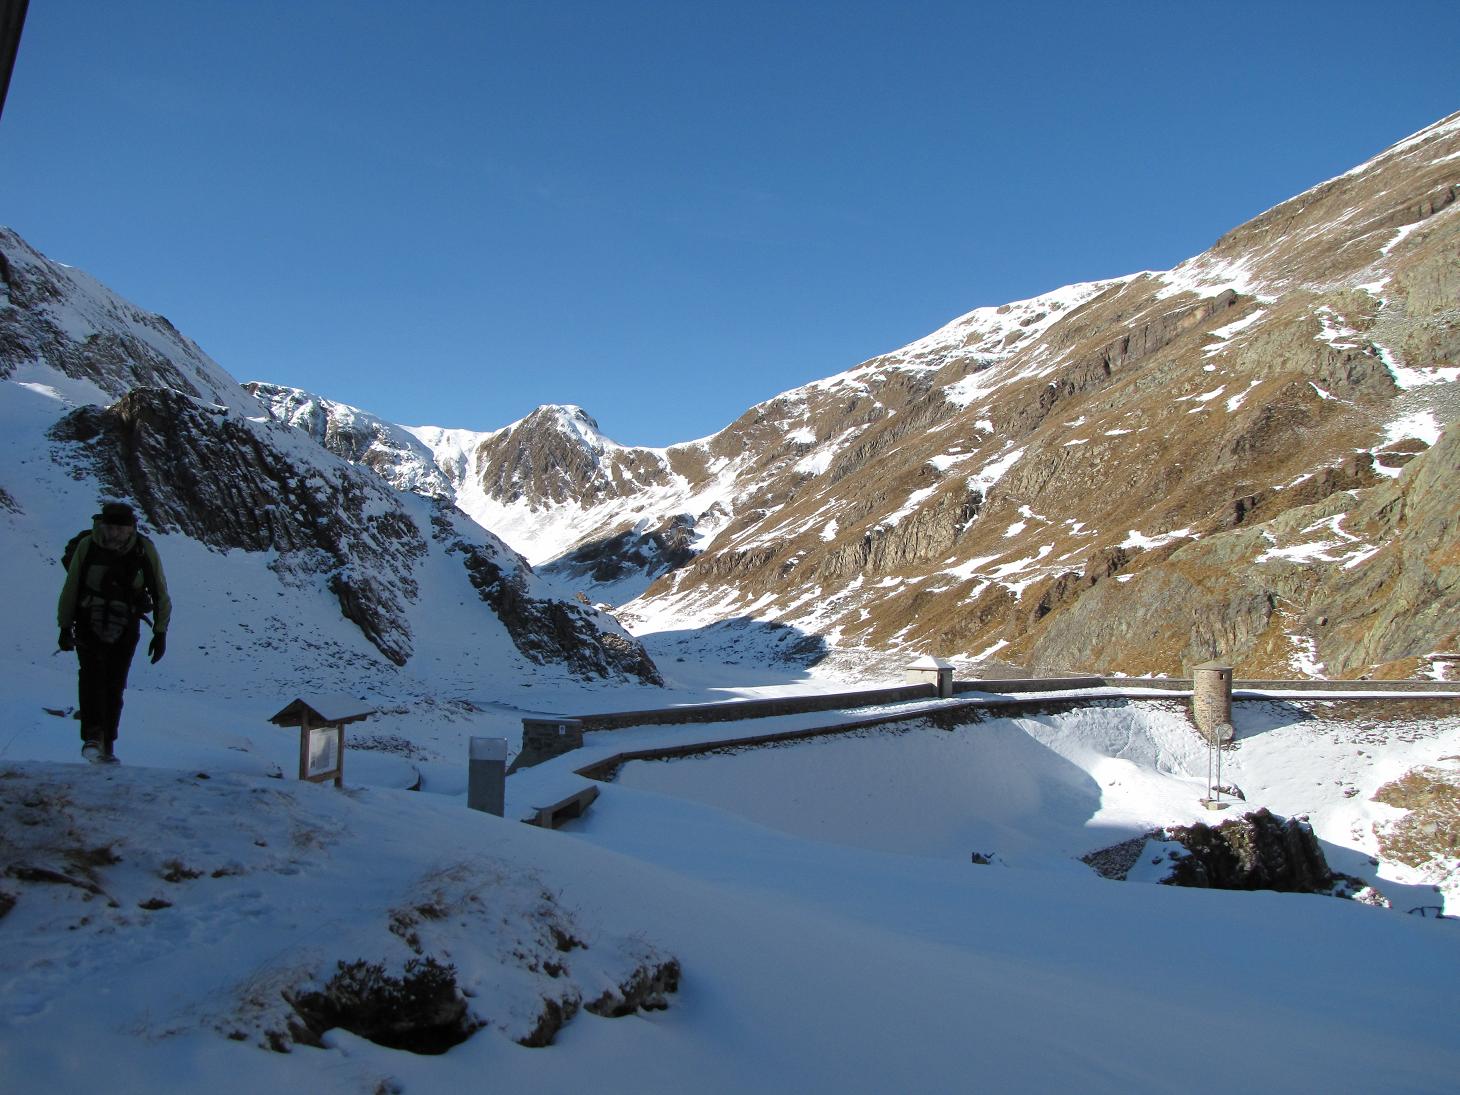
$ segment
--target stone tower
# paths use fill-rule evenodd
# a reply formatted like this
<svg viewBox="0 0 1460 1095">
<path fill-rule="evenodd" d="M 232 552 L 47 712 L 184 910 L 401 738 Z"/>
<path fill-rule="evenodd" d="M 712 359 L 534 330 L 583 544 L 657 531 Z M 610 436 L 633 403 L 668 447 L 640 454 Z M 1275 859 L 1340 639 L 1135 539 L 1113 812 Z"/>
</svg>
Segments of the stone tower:
<svg viewBox="0 0 1460 1095">
<path fill-rule="evenodd" d="M 1224 741 L 1231 736 L 1233 666 L 1219 661 L 1212 661 L 1193 667 L 1193 715 L 1199 732 L 1210 741 L 1218 733 Z"/>
</svg>

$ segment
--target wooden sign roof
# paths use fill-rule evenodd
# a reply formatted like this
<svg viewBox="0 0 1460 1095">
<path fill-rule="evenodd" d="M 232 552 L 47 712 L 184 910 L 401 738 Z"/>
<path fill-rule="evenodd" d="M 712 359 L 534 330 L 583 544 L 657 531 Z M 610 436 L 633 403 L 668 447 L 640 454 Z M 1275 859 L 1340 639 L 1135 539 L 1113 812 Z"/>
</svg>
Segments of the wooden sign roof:
<svg viewBox="0 0 1460 1095">
<path fill-rule="evenodd" d="M 313 726 L 342 725 L 363 720 L 376 712 L 372 709 L 363 709 L 363 700 L 347 695 L 321 695 L 296 698 L 268 720 L 272 723 L 282 727 L 299 727 L 306 716 Z"/>
</svg>

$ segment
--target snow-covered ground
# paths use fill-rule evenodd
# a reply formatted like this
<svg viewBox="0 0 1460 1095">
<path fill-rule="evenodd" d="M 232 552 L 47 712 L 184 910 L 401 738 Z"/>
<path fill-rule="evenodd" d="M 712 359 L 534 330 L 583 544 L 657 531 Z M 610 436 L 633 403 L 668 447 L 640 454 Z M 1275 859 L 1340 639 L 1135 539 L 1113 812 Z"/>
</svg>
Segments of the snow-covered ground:
<svg viewBox="0 0 1460 1095">
<path fill-rule="evenodd" d="M 470 713 L 425 707 L 351 728 L 351 739 L 386 745 L 349 753 L 346 791 L 269 777 L 294 771 L 295 735 L 263 723 L 264 713 L 151 684 L 139 664 L 114 769 L 78 764 L 73 723 L 40 710 L 70 686 L 62 657 L 7 669 L 0 735 L 0 826 L 14 907 L 0 922 L 0 1085 L 6 1090 L 417 1092 L 460 1089 L 744 1092 L 1314 1090 L 1453 1091 L 1460 1053 L 1454 1038 L 1460 923 L 1403 915 L 1441 897 L 1393 864 L 1371 867 L 1372 824 L 1398 812 L 1368 800 L 1378 785 L 1419 764 L 1455 766 L 1460 718 L 1382 725 L 1315 719 L 1281 699 L 1238 703 L 1238 743 L 1222 774 L 1256 806 L 1310 814 L 1334 867 L 1375 879 L 1396 910 L 1311 895 L 1193 891 L 1099 879 L 1075 857 L 1162 824 L 1203 819 L 1206 755 L 1174 700 L 1118 701 L 1068 712 L 986 720 L 951 732 L 916 723 L 679 761 L 629 763 L 583 818 L 551 833 L 512 821 L 535 793 L 596 753 L 692 731 L 670 727 L 592 735 L 584 751 L 511 777 L 507 821 L 464 807 L 467 736 L 511 732 L 532 692 L 546 711 L 648 707 L 647 690 L 619 686 L 584 695 L 552 680 Z M 264 1047 L 290 1014 L 282 999 L 363 958 L 398 974 L 419 953 L 451 963 L 481 1030 L 439 1057 L 383 1048 L 338 1029 L 285 1055 Z M 612 1019 L 580 1012 L 545 1049 L 517 1045 L 544 997 L 593 1000 L 638 961 L 671 956 L 684 972 L 668 1009 Z M 672 661 L 684 686 L 656 703 L 725 698 L 725 666 Z M 788 674 L 742 695 L 825 689 L 836 682 Z M 83 885 L 16 878 L 28 867 L 54 870 Z M 556 950 L 554 929 L 585 945 Z M 420 771 L 424 792 L 401 790 Z"/>
</svg>

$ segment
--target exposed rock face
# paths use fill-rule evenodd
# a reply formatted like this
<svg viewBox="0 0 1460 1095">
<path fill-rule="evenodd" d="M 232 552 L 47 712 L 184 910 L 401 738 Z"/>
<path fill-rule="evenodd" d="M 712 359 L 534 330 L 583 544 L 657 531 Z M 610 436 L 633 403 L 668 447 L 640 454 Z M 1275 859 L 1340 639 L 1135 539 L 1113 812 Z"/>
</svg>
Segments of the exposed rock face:
<svg viewBox="0 0 1460 1095">
<path fill-rule="evenodd" d="M 650 958 L 634 970 L 626 980 L 613 988 L 605 989 L 601 996 L 585 1005 L 588 1012 L 609 1018 L 624 1017 L 642 1011 L 664 1010 L 668 1007 L 667 996 L 677 992 L 682 974 L 680 963 L 674 958 L 659 960 Z"/>
<path fill-rule="evenodd" d="M 453 488 L 449 479 L 436 465 L 431 450 L 405 430 L 352 407 L 280 385 L 249 381 L 242 387 L 259 399 L 272 418 L 306 433 L 327 450 L 348 461 L 370 468 L 394 487 L 431 497 L 452 497 Z"/>
<path fill-rule="evenodd" d="M 288 435 L 170 390 L 136 389 L 110 408 L 80 407 L 53 428 L 54 440 L 78 443 L 77 464 L 114 494 L 135 499 L 153 529 L 180 532 L 218 550 L 279 551 L 276 570 L 294 581 L 308 574 L 325 575 L 344 613 L 386 657 L 400 666 L 412 655 L 412 642 L 404 607 L 418 595 L 412 570 L 427 548 L 417 527 L 384 483 L 339 461 L 304 462 L 284 450 Z"/>
<path fill-rule="evenodd" d="M 537 664 L 562 663 L 584 676 L 629 676 L 649 684 L 663 684 L 661 675 L 641 645 L 608 616 L 596 610 L 532 591 L 528 579 L 530 572 L 522 560 L 503 545 L 474 543 L 462 535 L 460 513 L 447 501 L 454 488 L 436 463 L 430 449 L 408 432 L 355 408 L 282 386 L 253 382 L 244 386 L 264 402 L 272 418 L 308 435 L 343 459 L 367 468 L 392 486 L 433 498 L 432 536 L 449 554 L 460 556 L 475 590 L 500 618 L 521 653 Z"/>
<path fill-rule="evenodd" d="M 651 529 L 634 528 L 578 548 L 550 564 L 545 570 L 562 580 L 590 588 L 622 582 L 635 576 L 643 576 L 645 583 L 688 564 L 696 555 L 693 545 L 695 519 L 687 514 L 679 514 Z"/>
<path fill-rule="evenodd" d="M 1159 566 L 1141 568 L 1127 583 L 1103 585 L 1070 609 L 1064 628 L 1041 636 L 1033 645 L 1035 660 L 1078 664 L 1103 656 L 1127 666 L 1155 668 L 1160 662 L 1141 658 L 1140 647 L 1154 642 L 1154 650 L 1176 648 L 1188 666 L 1223 650 L 1251 650 L 1250 663 L 1273 664 L 1301 638 L 1323 651 L 1327 669 L 1338 676 L 1391 666 L 1404 671 L 1404 660 L 1452 643 L 1460 601 L 1460 574 L 1456 535 L 1460 514 L 1460 494 L 1439 484 L 1460 482 L 1460 431 L 1451 430 L 1398 477 L 1364 491 L 1339 491 L 1317 505 L 1293 507 L 1263 525 L 1210 535 L 1183 545 Z M 1287 546 L 1315 543 L 1320 551 L 1283 557 Z"/>
<path fill-rule="evenodd" d="M 379 1045 L 425 1054 L 439 1054 L 466 1040 L 477 1027 L 456 984 L 454 968 L 429 957 L 409 960 L 401 977 L 389 975 L 381 963 L 339 961 L 337 970 L 322 989 L 284 994 L 298 1018 L 289 1025 L 295 1043 L 323 1047 L 322 1035 L 338 1026 Z"/>
<path fill-rule="evenodd" d="M 1199 824 L 1166 830 L 1165 838 L 1182 844 L 1189 853 L 1176 861 L 1166 884 L 1216 889 L 1330 893 L 1337 879 L 1328 866 L 1320 844 L 1308 825 L 1295 819 L 1280 819 L 1264 808 L 1242 817 L 1226 821 L 1215 827 Z"/>
<path fill-rule="evenodd" d="M 8 379 L 29 362 L 45 362 L 72 379 L 88 381 L 114 401 L 135 387 L 167 388 L 206 402 L 241 409 L 253 404 L 234 381 L 190 340 L 181 335 L 165 317 L 142 311 L 109 291 L 81 271 L 50 262 L 9 229 L 0 226 L 0 379 Z M 78 328 L 89 330 L 84 338 L 74 337 Z"/>
</svg>

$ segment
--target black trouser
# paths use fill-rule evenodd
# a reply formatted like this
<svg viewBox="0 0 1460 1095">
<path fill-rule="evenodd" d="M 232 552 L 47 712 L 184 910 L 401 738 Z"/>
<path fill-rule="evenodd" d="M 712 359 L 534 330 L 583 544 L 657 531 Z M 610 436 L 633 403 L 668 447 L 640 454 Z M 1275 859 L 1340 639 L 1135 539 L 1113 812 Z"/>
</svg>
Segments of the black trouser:
<svg viewBox="0 0 1460 1095">
<path fill-rule="evenodd" d="M 114 644 L 103 643 L 78 628 L 76 648 L 79 662 L 78 690 L 81 740 L 109 744 L 116 741 L 130 665 L 140 636 L 140 627 L 134 623 Z"/>
</svg>

